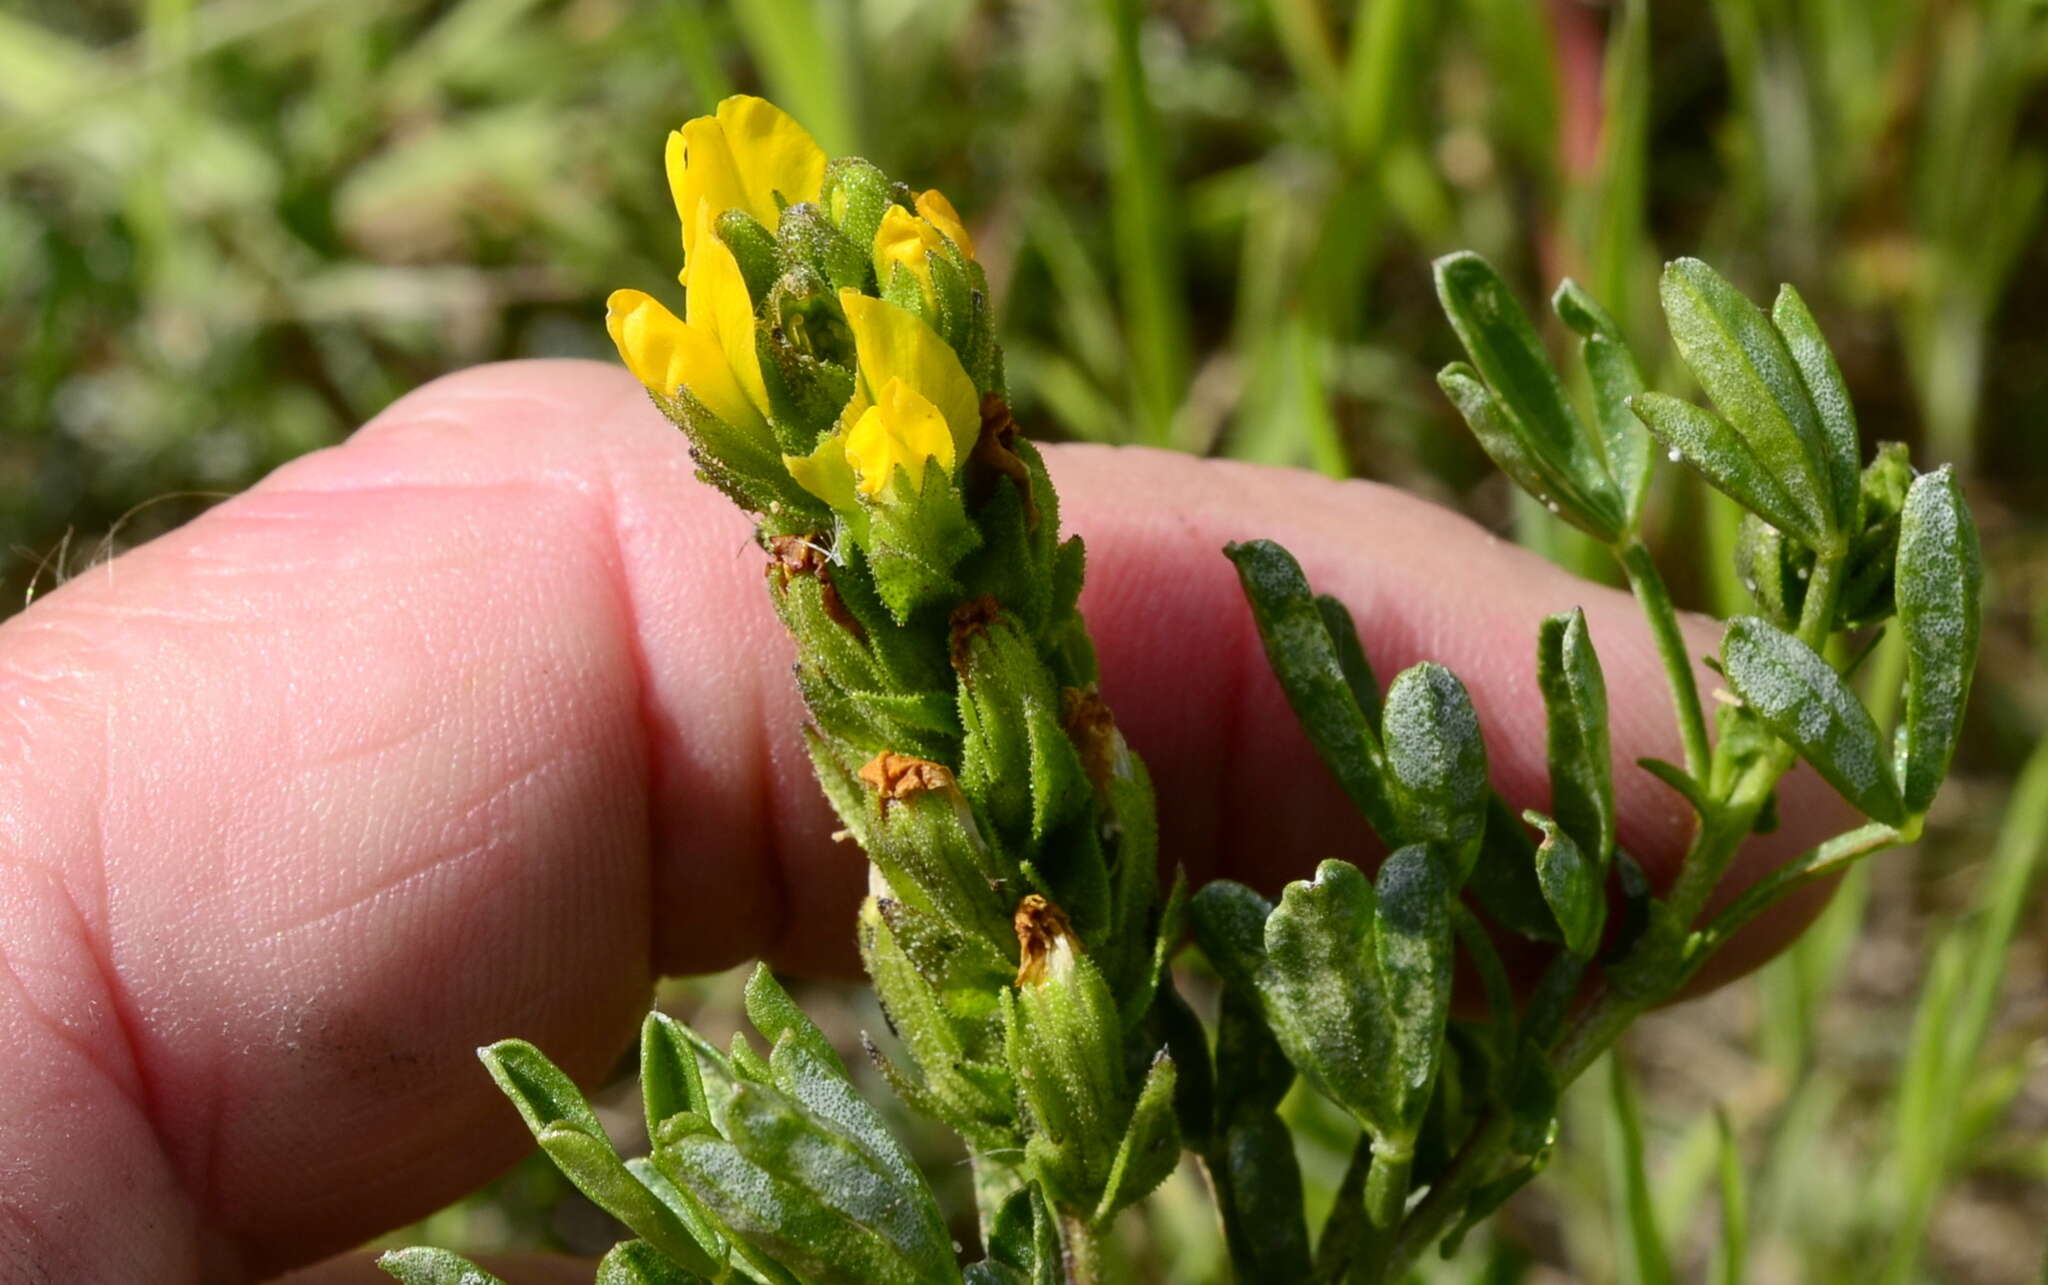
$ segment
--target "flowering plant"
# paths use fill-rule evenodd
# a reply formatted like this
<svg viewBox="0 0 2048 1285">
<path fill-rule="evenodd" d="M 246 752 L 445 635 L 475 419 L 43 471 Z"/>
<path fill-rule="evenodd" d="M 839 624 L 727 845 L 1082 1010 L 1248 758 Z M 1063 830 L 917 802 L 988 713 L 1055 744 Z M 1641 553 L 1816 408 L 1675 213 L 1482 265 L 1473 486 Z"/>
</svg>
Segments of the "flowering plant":
<svg viewBox="0 0 2048 1285">
<path fill-rule="evenodd" d="M 745 992 L 766 1056 L 743 1036 L 722 1050 L 660 1012 L 646 1019 L 639 1060 L 652 1155 L 621 1160 L 576 1087 L 533 1046 L 509 1040 L 481 1051 L 489 1069 L 563 1172 L 633 1232 L 603 1263 L 603 1282 L 1092 1282 L 1108 1276 L 1102 1234 L 1192 1151 L 1206 1174 L 1239 1278 L 1378 1282 L 1460 1237 L 1546 1164 L 1556 1135 L 1556 1095 L 1645 1008 L 1672 997 L 1734 932 L 1788 891 L 1916 834 L 1950 759 L 1976 654 L 1979 559 L 1968 512 L 1947 470 L 1917 476 L 1895 446 L 1861 466 L 1858 427 L 1825 341 L 1789 286 L 1768 315 L 1696 260 L 1671 264 L 1662 293 L 1673 338 L 1716 410 L 1652 392 L 1600 305 L 1568 281 L 1554 306 L 1580 343 L 1595 414 L 1581 416 L 1522 308 L 1483 259 L 1455 254 L 1436 265 L 1441 302 L 1472 360 L 1445 368 L 1440 383 L 1509 478 L 1612 550 L 1645 610 L 1668 674 L 1685 761 L 1644 763 L 1697 813 L 1691 848 L 1672 887 L 1657 891 L 1617 842 L 1604 677 L 1583 613 L 1551 616 L 1537 637 L 1552 812 L 1515 814 L 1491 788 L 1478 716 L 1455 674 L 1425 662 L 1379 684 L 1343 606 L 1313 592 L 1287 551 L 1261 540 L 1229 547 L 1274 670 L 1313 744 L 1391 853 L 1373 874 L 1334 859 L 1272 903 L 1236 883 L 1160 887 L 1153 788 L 1102 697 L 1078 600 L 1084 565 L 1040 456 L 1010 417 L 985 278 L 966 227 L 944 195 L 907 189 L 859 158 L 828 159 L 797 123 L 762 99 L 734 98 L 670 136 L 666 163 L 682 229 L 684 316 L 635 290 L 613 295 L 607 324 L 624 360 L 689 440 L 702 476 L 756 517 L 771 597 L 796 644 L 809 750 L 826 795 L 872 864 L 858 942 L 902 1051 L 868 1053 L 899 1097 L 963 1137 L 972 1160 L 982 1257 L 962 1265 L 931 1190 L 821 1034 L 763 968 Z M 1745 508 L 1743 565 L 1758 611 L 1730 623 L 1716 667 L 1729 685 L 1710 729 L 1671 601 L 1639 532 L 1656 440 Z M 1701 919 L 1744 837 L 1771 824 L 1775 784 L 1803 758 L 1868 818 Z M 1311 1239 L 1291 1135 L 1277 1108 L 1298 1078 L 1356 1120 L 1359 1142 L 1335 1208 Z M 1904 710 L 1892 751 L 1846 679 L 1873 627 L 1895 618 L 1904 651 Z M 1169 964 L 1189 929 L 1222 982 L 1213 1038 L 1180 995 Z M 410 1249 L 383 1261 L 406 1282 L 489 1280 L 453 1254 Z M 1511 984 L 1498 935 L 1538 942 L 1548 959 L 1531 987 Z M 1471 1019 L 1450 1002 L 1460 953 L 1485 992 Z"/>
</svg>

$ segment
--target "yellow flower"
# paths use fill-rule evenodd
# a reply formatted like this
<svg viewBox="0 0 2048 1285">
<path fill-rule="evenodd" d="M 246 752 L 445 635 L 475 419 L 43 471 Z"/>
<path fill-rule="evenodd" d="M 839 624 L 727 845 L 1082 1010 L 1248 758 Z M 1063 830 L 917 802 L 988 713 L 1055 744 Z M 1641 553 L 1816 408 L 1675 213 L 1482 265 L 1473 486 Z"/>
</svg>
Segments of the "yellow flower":
<svg viewBox="0 0 2048 1285">
<path fill-rule="evenodd" d="M 935 307 L 936 297 L 928 253 L 943 253 L 946 242 L 941 232 L 930 223 L 896 205 L 890 205 L 885 213 L 875 237 L 872 256 L 878 279 L 886 289 L 898 265 L 908 269 L 917 281 L 927 308 Z"/>
<path fill-rule="evenodd" d="M 913 272 L 928 308 L 935 303 L 935 289 L 927 254 L 944 252 L 948 241 L 959 249 L 962 258 L 973 259 L 973 243 L 953 206 L 940 192 L 933 188 L 915 198 L 915 214 L 893 203 L 886 211 L 873 243 L 872 256 L 877 277 L 886 290 L 897 264 Z"/>
<path fill-rule="evenodd" d="M 849 289 L 841 291 L 841 302 L 855 341 L 857 373 L 855 391 L 840 416 L 840 430 L 827 437 L 809 457 L 784 456 L 785 465 L 800 485 L 842 513 L 857 510 L 858 494 L 873 496 L 885 487 L 896 463 L 903 463 L 920 482 L 926 458 L 937 458 L 949 471 L 972 450 L 980 431 L 980 398 L 954 351 L 920 317 L 896 305 Z"/>
<path fill-rule="evenodd" d="M 766 432 L 769 401 L 756 350 L 754 309 L 742 273 L 730 249 L 708 228 L 709 210 L 700 210 L 698 244 L 703 252 L 691 257 L 682 278 L 686 291 L 686 319 L 679 319 L 654 298 L 635 290 L 616 290 L 608 300 L 607 328 L 628 367 L 651 391 L 673 400 L 684 387 L 713 415 L 737 428 Z"/>
<path fill-rule="evenodd" d="M 782 206 L 819 199 L 827 157 L 812 138 L 792 117 L 762 98 L 741 95 L 722 100 L 714 115 L 695 118 L 668 136 L 665 165 L 681 225 L 686 264 L 701 234 L 705 210 L 713 221 L 727 209 L 741 209 L 774 233 Z"/>
<path fill-rule="evenodd" d="M 906 469 L 913 489 L 922 491 L 927 460 L 935 459 L 950 473 L 957 453 L 944 416 L 930 401 L 907 385 L 901 377 L 892 377 L 881 391 L 878 401 L 866 408 L 845 435 L 844 454 L 854 473 L 858 492 L 870 496 L 878 495 L 893 479 L 897 466 Z"/>
<path fill-rule="evenodd" d="M 961 218 L 945 196 L 935 188 L 920 194 L 915 201 L 917 213 L 943 233 L 958 247 L 963 257 L 971 260 L 974 256 L 974 246 Z"/>
</svg>

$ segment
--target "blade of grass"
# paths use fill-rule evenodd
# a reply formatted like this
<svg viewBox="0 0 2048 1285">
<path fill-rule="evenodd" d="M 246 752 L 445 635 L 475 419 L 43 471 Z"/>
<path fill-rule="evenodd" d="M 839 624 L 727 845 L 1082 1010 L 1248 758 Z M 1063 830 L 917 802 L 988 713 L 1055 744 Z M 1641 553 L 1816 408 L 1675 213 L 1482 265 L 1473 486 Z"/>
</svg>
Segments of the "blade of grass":
<svg viewBox="0 0 2048 1285">
<path fill-rule="evenodd" d="M 1946 934 L 1936 950 L 1912 1039 L 1895 1117 L 1896 1197 L 1891 1248 L 1882 1279 L 1896 1285 L 1914 1280 L 1928 1225 L 1942 1184 L 1955 1165 L 1957 1113 L 1990 1029 L 2015 932 L 2028 905 L 2028 892 L 2048 842 L 2048 740 L 2041 742 L 2022 771 L 2007 809 L 1981 888 L 1969 916 Z"/>
<path fill-rule="evenodd" d="M 1715 1277 L 1722 1285 L 1741 1285 L 1745 1278 L 1748 1236 L 1747 1198 L 1740 1151 L 1733 1127 L 1725 1111 L 1717 1109 L 1714 1116 L 1720 1140 L 1719 1165 L 1721 1211 L 1720 1234 L 1715 1253 L 1716 1268 Z"/>
<path fill-rule="evenodd" d="M 801 121 L 828 155 L 861 152 L 858 109 L 849 75 L 849 62 L 865 66 L 854 43 L 857 34 L 838 5 L 829 9 L 813 0 L 750 0 L 730 7 L 743 42 L 761 73 L 771 98 Z"/>
<path fill-rule="evenodd" d="M 1181 293 L 1179 230 L 1172 195 L 1176 190 L 1168 164 L 1166 140 L 1151 99 L 1140 44 L 1143 9 L 1138 0 L 1100 0 L 1113 41 L 1105 88 L 1107 151 L 1110 159 L 1111 215 L 1131 366 L 1133 401 L 1142 440 L 1159 446 L 1171 442 L 1174 419 L 1187 385 L 1190 345 Z"/>
<path fill-rule="evenodd" d="M 1652 1193 L 1645 1163 L 1640 1113 L 1629 1070 L 1618 1052 L 1608 1054 L 1609 1106 L 1612 1124 L 1610 1132 L 1610 1166 L 1619 1172 L 1616 1196 L 1622 1206 L 1618 1217 L 1627 1229 L 1628 1268 L 1625 1278 L 1637 1285 L 1673 1285 L 1674 1279 L 1665 1245 L 1657 1227 Z"/>
</svg>

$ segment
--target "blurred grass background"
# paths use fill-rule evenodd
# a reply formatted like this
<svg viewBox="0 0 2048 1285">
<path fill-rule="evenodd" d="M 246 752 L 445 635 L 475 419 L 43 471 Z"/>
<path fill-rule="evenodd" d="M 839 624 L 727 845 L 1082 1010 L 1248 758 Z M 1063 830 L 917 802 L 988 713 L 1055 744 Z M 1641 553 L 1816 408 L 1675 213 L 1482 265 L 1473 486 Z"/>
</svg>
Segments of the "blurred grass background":
<svg viewBox="0 0 2048 1285">
<path fill-rule="evenodd" d="M 1609 303 L 1666 389 L 1684 390 L 1655 313 L 1654 274 L 1665 256 L 1701 254 L 1757 294 L 1796 280 L 1835 344 L 1869 438 L 1912 441 L 1917 463 L 1958 462 L 1987 540 L 1990 621 L 1968 744 L 1923 845 L 1854 876 L 1816 932 L 1759 977 L 1646 1024 L 1571 1097 L 1560 1161 L 1437 1281 L 2041 1281 L 2048 1214 L 2048 918 L 2037 872 L 2048 833 L 2048 682 L 2048 236 L 2048 6 L 2037 0 L 749 0 L 730 6 L 691 0 L 5 0 L 0 17 L 0 612 L 346 431 L 425 378 L 488 358 L 610 352 L 598 321 L 606 291 L 628 283 L 674 297 L 675 227 L 658 161 L 665 131 L 735 89 L 764 92 L 795 112 L 825 144 L 949 192 L 967 214 L 999 299 L 1019 415 L 1041 435 L 1165 445 L 1390 480 L 1455 506 L 1580 570 L 1603 573 L 1576 539 L 1495 477 L 1432 382 L 1455 345 L 1434 304 L 1426 262 L 1459 246 L 1486 252 L 1536 301 L 1568 273 Z M 610 1234 L 532 1165 L 413 1233 L 451 1244 L 591 1246 Z M 1668 477 L 1656 539 L 1691 606 L 1736 609 L 1730 514 L 1713 494 Z M 1197 1187 L 1184 1175 L 1123 1231 L 1156 1280 L 1221 1280 Z M 1303 1098 L 1304 1147 L 1326 1199 L 1349 1139 Z M 668 998 L 710 1029 L 733 1024 L 737 988 L 718 979 L 673 986 Z M 858 993 L 821 988 L 810 996 L 846 1034 L 878 1020 Z"/>
</svg>

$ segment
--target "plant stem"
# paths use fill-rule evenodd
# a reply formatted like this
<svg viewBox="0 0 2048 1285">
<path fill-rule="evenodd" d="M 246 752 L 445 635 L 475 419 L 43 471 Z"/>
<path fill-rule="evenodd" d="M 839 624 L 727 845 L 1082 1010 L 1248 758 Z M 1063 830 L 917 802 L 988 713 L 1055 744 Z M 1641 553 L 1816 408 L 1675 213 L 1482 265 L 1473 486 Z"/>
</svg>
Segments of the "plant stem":
<svg viewBox="0 0 2048 1285">
<path fill-rule="evenodd" d="M 1400 1281 L 1411 1265 L 1461 1218 L 1468 1197 L 1490 1174 L 1511 1132 L 1511 1119 L 1504 1111 L 1494 1110 L 1475 1129 L 1446 1170 L 1404 1220 L 1386 1256 L 1380 1281 Z"/>
<path fill-rule="evenodd" d="M 1647 547 L 1632 534 L 1613 550 L 1645 615 L 1667 675 L 1682 740 L 1686 771 L 1696 780 L 1705 781 L 1710 755 L 1705 719 L 1690 656 L 1670 595 Z"/>
<path fill-rule="evenodd" d="M 1059 1215 L 1063 1264 L 1067 1285 L 1100 1285 L 1104 1280 L 1102 1247 L 1098 1231 L 1085 1216 L 1064 1212 Z"/>
</svg>

